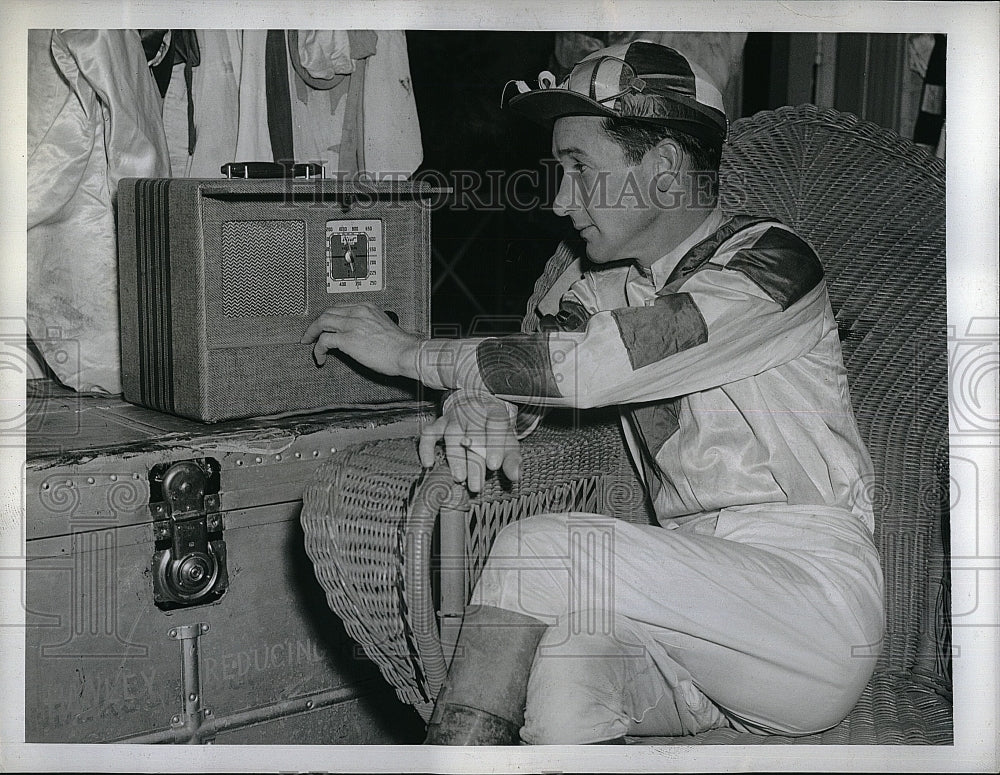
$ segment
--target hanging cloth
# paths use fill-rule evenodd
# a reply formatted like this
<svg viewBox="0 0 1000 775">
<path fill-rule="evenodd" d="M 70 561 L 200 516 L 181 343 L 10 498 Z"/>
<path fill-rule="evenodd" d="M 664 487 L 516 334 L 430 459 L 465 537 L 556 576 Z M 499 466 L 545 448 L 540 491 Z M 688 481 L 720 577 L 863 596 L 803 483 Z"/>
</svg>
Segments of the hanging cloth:
<svg viewBox="0 0 1000 775">
<path fill-rule="evenodd" d="M 139 30 L 148 65 L 157 85 L 161 98 L 166 98 L 175 64 L 183 64 L 183 74 L 187 107 L 187 155 L 193 155 L 197 134 L 194 119 L 194 102 L 192 86 L 193 78 L 193 68 L 200 65 L 200 49 L 195 30 L 144 30 Z"/>
<path fill-rule="evenodd" d="M 186 93 L 188 97 L 187 111 L 188 125 L 188 155 L 193 154 L 197 138 L 197 131 L 194 121 L 193 76 L 193 69 L 201 64 L 200 49 L 195 30 L 172 30 L 172 47 L 176 60 L 184 63 L 183 71 Z"/>
<path fill-rule="evenodd" d="M 360 167 L 375 179 L 408 179 L 421 164 L 423 156 L 422 143 L 418 117 L 411 79 L 405 33 L 400 30 L 379 30 L 376 54 L 368 59 L 364 77 L 363 101 L 360 113 L 362 127 L 357 134 L 362 147 L 358 154 Z"/>
<path fill-rule="evenodd" d="M 292 112 L 289 85 L 288 56 L 284 30 L 268 30 L 265 51 L 265 82 L 267 113 L 267 121 L 273 161 L 280 163 L 290 163 L 295 161 L 292 124 Z"/>
<path fill-rule="evenodd" d="M 170 171 L 160 112 L 160 98 L 137 32 L 124 30 L 30 30 L 28 37 L 28 68 L 27 313 L 29 334 L 60 382 L 78 391 L 121 392 L 116 250 L 113 204 L 119 180 L 124 177 L 167 177 Z"/>
<path fill-rule="evenodd" d="M 138 29 L 147 61 L 161 97 L 165 96 L 171 77 L 173 62 L 172 37 L 170 29 Z"/>
<path fill-rule="evenodd" d="M 363 128 L 361 118 L 367 62 L 375 54 L 378 36 L 371 30 L 289 30 L 287 36 L 291 71 L 290 82 L 295 153 L 298 161 L 321 163 L 330 175 L 354 176 L 363 168 Z"/>
<path fill-rule="evenodd" d="M 266 80 L 265 74 L 267 30 L 245 29 L 238 32 L 239 49 L 233 53 L 234 70 L 239 62 L 236 89 L 238 101 L 238 123 L 235 152 L 230 152 L 230 158 L 218 161 L 216 168 L 227 161 L 260 161 L 273 159 L 267 116 Z"/>
</svg>

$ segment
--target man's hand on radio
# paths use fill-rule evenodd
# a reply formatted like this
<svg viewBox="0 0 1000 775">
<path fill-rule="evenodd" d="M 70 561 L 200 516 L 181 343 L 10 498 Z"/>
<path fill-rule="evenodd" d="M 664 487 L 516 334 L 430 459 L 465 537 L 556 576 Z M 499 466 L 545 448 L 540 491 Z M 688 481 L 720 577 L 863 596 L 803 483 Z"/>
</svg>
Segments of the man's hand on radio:
<svg viewBox="0 0 1000 775">
<path fill-rule="evenodd" d="M 479 492 L 482 488 L 487 472 L 501 469 L 510 481 L 517 481 L 520 477 L 521 455 L 507 403 L 491 395 L 462 390 L 451 394 L 445 403 L 441 417 L 422 428 L 419 446 L 421 464 L 429 468 L 434 462 L 434 448 L 439 439 L 445 439 L 445 455 L 455 482 L 465 482 L 470 492 Z"/>
<path fill-rule="evenodd" d="M 317 365 L 324 366 L 329 351 L 338 350 L 363 365 L 387 376 L 402 375 L 413 379 L 417 378 L 416 362 L 419 338 L 400 329 L 386 313 L 368 305 L 341 305 L 329 309 L 317 318 L 307 329 L 301 338 L 300 343 L 314 343 L 313 354 Z"/>
</svg>

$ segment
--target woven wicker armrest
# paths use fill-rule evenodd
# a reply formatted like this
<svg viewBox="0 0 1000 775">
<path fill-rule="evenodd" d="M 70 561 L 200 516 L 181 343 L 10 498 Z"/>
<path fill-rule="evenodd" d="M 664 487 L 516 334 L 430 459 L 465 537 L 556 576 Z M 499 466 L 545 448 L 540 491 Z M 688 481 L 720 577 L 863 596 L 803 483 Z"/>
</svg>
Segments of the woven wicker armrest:
<svg viewBox="0 0 1000 775">
<path fill-rule="evenodd" d="M 404 702 L 412 704 L 427 719 L 447 671 L 446 650 L 442 648 L 438 614 L 458 618 L 498 531 L 514 520 L 536 514 L 569 510 L 592 511 L 641 520 L 645 519 L 640 488 L 625 457 L 619 425 L 605 416 L 585 423 L 549 423 L 522 442 L 522 479 L 514 485 L 497 475 L 489 477 L 482 493 L 471 499 L 463 485 L 455 485 L 441 456 L 436 467 L 427 472 L 420 466 L 415 439 L 391 439 L 345 450 L 332 457 L 317 473 L 304 494 L 302 516 L 306 550 L 331 608 L 344 622 L 348 634 L 360 644 Z M 438 539 L 438 520 L 449 522 Z"/>
</svg>

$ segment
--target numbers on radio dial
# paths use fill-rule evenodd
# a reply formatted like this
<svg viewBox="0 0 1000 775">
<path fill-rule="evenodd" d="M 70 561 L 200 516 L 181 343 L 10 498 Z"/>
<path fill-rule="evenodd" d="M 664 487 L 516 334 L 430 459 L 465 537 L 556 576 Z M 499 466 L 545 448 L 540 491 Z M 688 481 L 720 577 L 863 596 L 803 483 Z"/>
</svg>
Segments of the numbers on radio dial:
<svg viewBox="0 0 1000 775">
<path fill-rule="evenodd" d="M 380 219 L 358 219 L 354 220 L 330 220 L 326 225 L 327 293 L 368 292 L 382 290 L 384 286 L 384 267 L 382 245 L 383 225 Z"/>
</svg>

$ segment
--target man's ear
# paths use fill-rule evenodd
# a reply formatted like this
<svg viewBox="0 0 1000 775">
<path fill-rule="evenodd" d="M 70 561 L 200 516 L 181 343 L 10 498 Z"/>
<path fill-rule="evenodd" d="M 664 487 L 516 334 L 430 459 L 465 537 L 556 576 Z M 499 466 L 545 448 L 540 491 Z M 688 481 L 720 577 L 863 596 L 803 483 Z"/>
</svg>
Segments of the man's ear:
<svg viewBox="0 0 1000 775">
<path fill-rule="evenodd" d="M 666 192 L 683 171 L 686 157 L 683 150 L 679 144 L 671 138 L 665 138 L 650 150 L 654 167 L 654 171 L 657 183 L 657 189 Z"/>
</svg>

